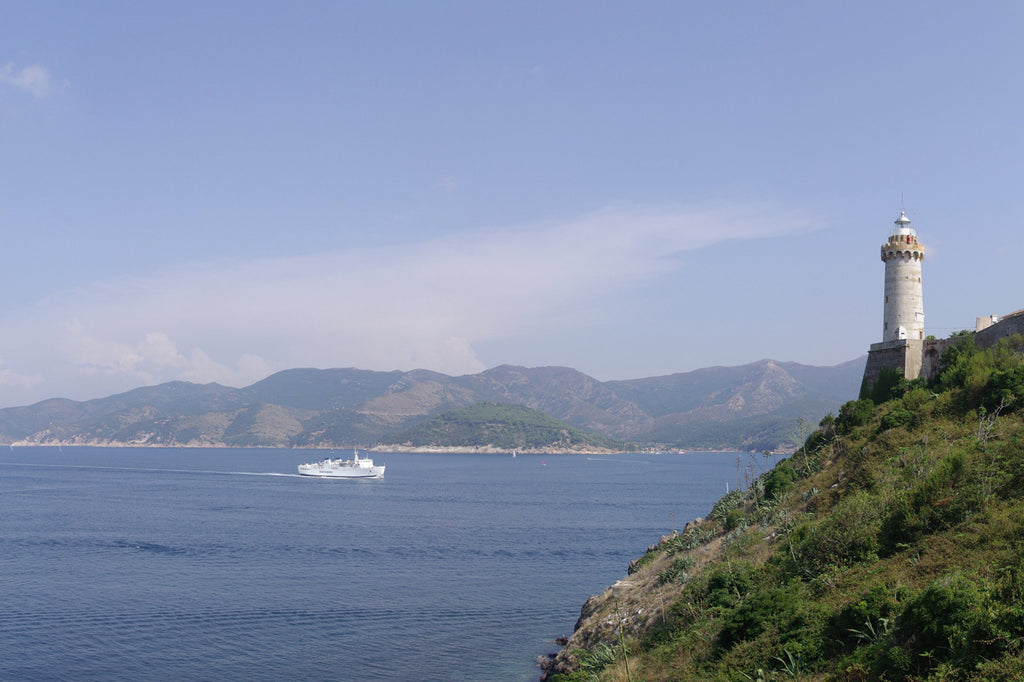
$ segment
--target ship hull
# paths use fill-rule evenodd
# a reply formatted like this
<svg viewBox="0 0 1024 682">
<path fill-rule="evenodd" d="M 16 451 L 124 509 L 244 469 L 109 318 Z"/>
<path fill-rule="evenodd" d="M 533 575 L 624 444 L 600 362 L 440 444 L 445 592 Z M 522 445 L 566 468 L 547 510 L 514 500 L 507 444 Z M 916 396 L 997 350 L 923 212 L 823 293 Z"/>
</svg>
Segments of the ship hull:
<svg viewBox="0 0 1024 682">
<path fill-rule="evenodd" d="M 315 468 L 307 469 L 300 467 L 298 472 L 300 475 L 321 478 L 347 478 L 351 479 L 368 478 L 380 478 L 384 475 L 385 466 L 377 466 L 370 469 L 361 469 L 350 471 Z"/>
<path fill-rule="evenodd" d="M 304 463 L 297 466 L 299 475 L 321 478 L 356 479 L 381 478 L 385 470 L 385 465 L 374 465 L 373 460 L 366 458 L 360 458 L 356 452 L 353 460 L 332 459 L 328 458 L 316 463 Z"/>
</svg>

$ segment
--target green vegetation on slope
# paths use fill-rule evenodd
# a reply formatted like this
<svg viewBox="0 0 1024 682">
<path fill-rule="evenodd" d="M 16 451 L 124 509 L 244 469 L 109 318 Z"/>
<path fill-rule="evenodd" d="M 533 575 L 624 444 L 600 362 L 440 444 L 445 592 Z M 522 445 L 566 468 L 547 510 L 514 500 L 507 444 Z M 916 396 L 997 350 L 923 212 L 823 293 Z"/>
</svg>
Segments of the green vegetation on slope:
<svg viewBox="0 0 1024 682">
<path fill-rule="evenodd" d="M 1024 339 L 1015 336 L 986 351 L 978 351 L 967 334 L 942 357 L 941 374 L 930 386 L 889 375 L 869 397 L 845 404 L 837 417 L 826 417 L 800 450 L 746 490 L 722 497 L 705 520 L 665 539 L 632 566 L 630 579 L 587 603 L 580 627 L 548 672 L 551 680 L 838 680 L 1024 680 Z"/>
<path fill-rule="evenodd" d="M 684 424 L 671 423 L 654 427 L 644 436 L 650 441 L 684 449 L 760 452 L 777 450 L 792 451 L 801 444 L 800 425 L 805 423 L 804 416 L 815 414 L 819 417 L 825 412 L 814 405 L 808 405 L 803 401 L 794 401 L 793 405 L 767 415 L 739 418 L 728 421 L 695 421 Z"/>
<path fill-rule="evenodd" d="M 622 444 L 614 440 L 580 430 L 542 413 L 519 405 L 482 403 L 438 415 L 389 439 L 389 443 L 414 447 L 437 446 L 492 447 L 509 450 L 514 449 L 527 450 L 553 448 L 573 450 L 622 449 Z"/>
</svg>

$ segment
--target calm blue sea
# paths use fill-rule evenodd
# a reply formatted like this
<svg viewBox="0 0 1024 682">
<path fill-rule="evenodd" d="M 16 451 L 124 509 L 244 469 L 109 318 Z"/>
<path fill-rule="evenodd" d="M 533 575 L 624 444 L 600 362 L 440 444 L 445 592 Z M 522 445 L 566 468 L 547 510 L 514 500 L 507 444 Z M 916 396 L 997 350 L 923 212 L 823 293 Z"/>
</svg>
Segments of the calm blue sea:
<svg viewBox="0 0 1024 682">
<path fill-rule="evenodd" d="M 577 456 L 388 454 L 374 457 L 388 466 L 383 480 L 331 481 L 292 476 L 298 463 L 322 457 L 324 453 L 295 450 L 16 448 L 0 454 L 0 680 L 282 680 L 536 680 L 536 657 L 555 650 L 554 637 L 570 634 L 584 600 L 624 575 L 629 562 L 670 529 L 706 512 L 747 467 L 765 468 L 764 457 L 732 454 Z"/>
</svg>

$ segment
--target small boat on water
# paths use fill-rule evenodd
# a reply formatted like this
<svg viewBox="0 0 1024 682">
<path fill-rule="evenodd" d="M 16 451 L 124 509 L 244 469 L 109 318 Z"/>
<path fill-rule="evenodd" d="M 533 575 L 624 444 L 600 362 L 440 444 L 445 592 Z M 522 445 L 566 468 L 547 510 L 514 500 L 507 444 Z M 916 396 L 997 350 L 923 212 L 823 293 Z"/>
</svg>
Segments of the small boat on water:
<svg viewBox="0 0 1024 682">
<path fill-rule="evenodd" d="M 357 451 L 354 450 L 354 459 L 348 460 L 328 458 L 318 462 L 310 463 L 305 463 L 298 465 L 298 471 L 300 475 L 325 478 L 381 478 L 385 470 L 385 465 L 375 465 L 372 459 L 359 457 Z"/>
</svg>

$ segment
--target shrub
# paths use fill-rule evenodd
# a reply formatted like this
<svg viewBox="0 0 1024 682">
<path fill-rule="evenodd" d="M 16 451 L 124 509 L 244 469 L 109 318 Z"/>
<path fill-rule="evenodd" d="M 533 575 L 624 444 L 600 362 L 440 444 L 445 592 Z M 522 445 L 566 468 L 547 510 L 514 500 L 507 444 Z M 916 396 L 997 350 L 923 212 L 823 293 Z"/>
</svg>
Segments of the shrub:
<svg viewBox="0 0 1024 682">
<path fill-rule="evenodd" d="M 912 412 L 916 412 L 923 408 L 926 403 L 931 399 L 931 393 L 924 387 L 918 386 L 908 391 L 903 397 L 901 402 L 904 408 Z"/>
<path fill-rule="evenodd" d="M 999 492 L 1000 496 L 1008 498 L 1020 497 L 1024 496 L 1024 439 L 1017 435 L 997 444 L 989 444 L 988 448 L 998 448 L 996 454 L 1003 471 L 1007 474 L 1007 479 Z"/>
<path fill-rule="evenodd" d="M 883 557 L 888 557 L 918 541 L 923 536 L 923 531 L 915 513 L 907 497 L 901 496 L 891 504 L 889 510 L 881 524 L 878 537 L 879 555 Z"/>
<path fill-rule="evenodd" d="M 983 406 L 990 411 L 1002 406 L 1018 406 L 1024 398 L 1024 338 L 1020 334 L 1001 339 L 992 349 L 980 350 L 974 345 L 973 338 L 963 337 L 944 351 L 940 359 L 940 372 L 936 385 L 943 390 L 956 390 L 955 405 L 961 413 Z"/>
<path fill-rule="evenodd" d="M 990 377 L 980 403 L 989 411 L 994 411 L 1007 408 L 1014 409 L 1024 403 L 1024 365 L 1019 365 L 1010 369 L 994 371 Z"/>
<path fill-rule="evenodd" d="M 753 639 L 771 627 L 782 630 L 793 618 L 798 609 L 799 597 L 791 586 L 790 588 L 771 588 L 759 591 L 747 597 L 725 618 L 718 639 L 719 646 L 726 649 L 741 641 Z"/>
<path fill-rule="evenodd" d="M 880 421 L 880 427 L 883 429 L 890 429 L 908 425 L 912 423 L 914 419 L 914 415 L 908 410 L 901 407 L 897 407 L 884 415 Z"/>
<path fill-rule="evenodd" d="M 848 651 L 860 645 L 882 642 L 893 628 L 894 622 L 908 596 L 908 590 L 887 585 L 875 585 L 862 595 L 858 601 L 846 605 L 830 618 L 825 632 L 826 644 L 832 654 L 842 651 Z"/>
<path fill-rule="evenodd" d="M 715 567 L 708 576 L 706 590 L 706 595 L 710 605 L 718 607 L 732 607 L 744 598 L 754 585 L 758 571 L 753 565 L 746 562 L 729 562 Z"/>
<path fill-rule="evenodd" d="M 793 488 L 796 479 L 798 475 L 792 464 L 788 459 L 780 462 L 769 472 L 764 477 L 764 489 L 765 497 L 769 499 L 775 498 L 784 494 Z"/>
<path fill-rule="evenodd" d="M 729 613 L 724 617 L 716 644 L 720 652 L 729 649 L 741 642 L 752 640 L 769 633 L 776 640 L 778 653 L 785 651 L 800 658 L 816 658 L 821 653 L 821 615 L 815 603 L 806 597 L 804 588 L 801 583 L 795 581 L 783 586 L 769 587 L 752 592 Z"/>
<path fill-rule="evenodd" d="M 736 529 L 745 523 L 746 515 L 742 508 L 738 508 L 732 510 L 727 513 L 724 522 L 724 529 L 728 532 Z"/>
<path fill-rule="evenodd" d="M 828 414 L 819 421 L 819 427 L 808 436 L 803 445 L 803 450 L 808 453 L 814 453 L 822 447 L 834 441 L 838 432 L 838 424 L 836 419 L 832 414 Z"/>
<path fill-rule="evenodd" d="M 883 368 L 877 381 L 867 394 L 860 397 L 868 399 L 876 405 L 900 398 L 913 388 L 924 385 L 923 380 L 908 381 L 903 372 L 888 368 Z"/>
<path fill-rule="evenodd" d="M 976 679 L 985 680 L 985 682 L 1019 682 L 1024 676 L 1024 652 L 1019 651 L 1011 655 L 994 660 L 982 662 L 976 667 Z"/>
<path fill-rule="evenodd" d="M 914 489 L 906 498 L 902 496 L 893 503 L 879 530 L 879 555 L 889 556 L 905 546 L 916 542 L 925 535 L 945 529 L 966 519 L 981 506 L 980 489 L 978 485 L 966 485 L 972 478 L 970 461 L 963 451 L 953 450 L 939 461 L 933 470 Z"/>
<path fill-rule="evenodd" d="M 895 644 L 879 662 L 890 674 L 925 675 L 938 664 L 947 663 L 965 673 L 983 661 L 997 656 L 1006 646 L 1006 640 L 992 616 L 1001 609 L 993 603 L 985 582 L 957 573 L 937 580 L 911 600 L 897 620 L 897 628 L 893 636 Z"/>
<path fill-rule="evenodd" d="M 979 349 L 975 344 L 973 333 L 963 331 L 952 334 L 950 338 L 957 340 L 952 344 L 944 349 L 940 357 L 937 375 L 932 383 L 943 391 L 963 386 L 966 375 L 967 366 L 971 358 L 978 353 Z"/>
<path fill-rule="evenodd" d="M 836 423 L 837 430 L 843 433 L 848 433 L 854 428 L 868 423 L 873 416 L 874 404 L 870 399 L 860 399 L 862 400 L 849 401 L 840 407 L 840 413 Z"/>
<path fill-rule="evenodd" d="M 965 485 L 970 476 L 969 466 L 970 462 L 966 454 L 961 451 L 954 450 L 939 460 L 935 468 L 913 492 L 911 498 L 912 506 L 918 511 L 926 528 L 933 532 L 950 526 L 963 520 L 976 508 L 976 501 L 972 486 Z"/>
<path fill-rule="evenodd" d="M 802 568 L 816 576 L 835 567 L 843 567 L 878 557 L 878 540 L 882 510 L 878 504 L 877 498 L 866 493 L 858 493 L 844 500 L 819 522 L 812 525 L 799 541 L 797 553 L 802 558 Z"/>
</svg>

